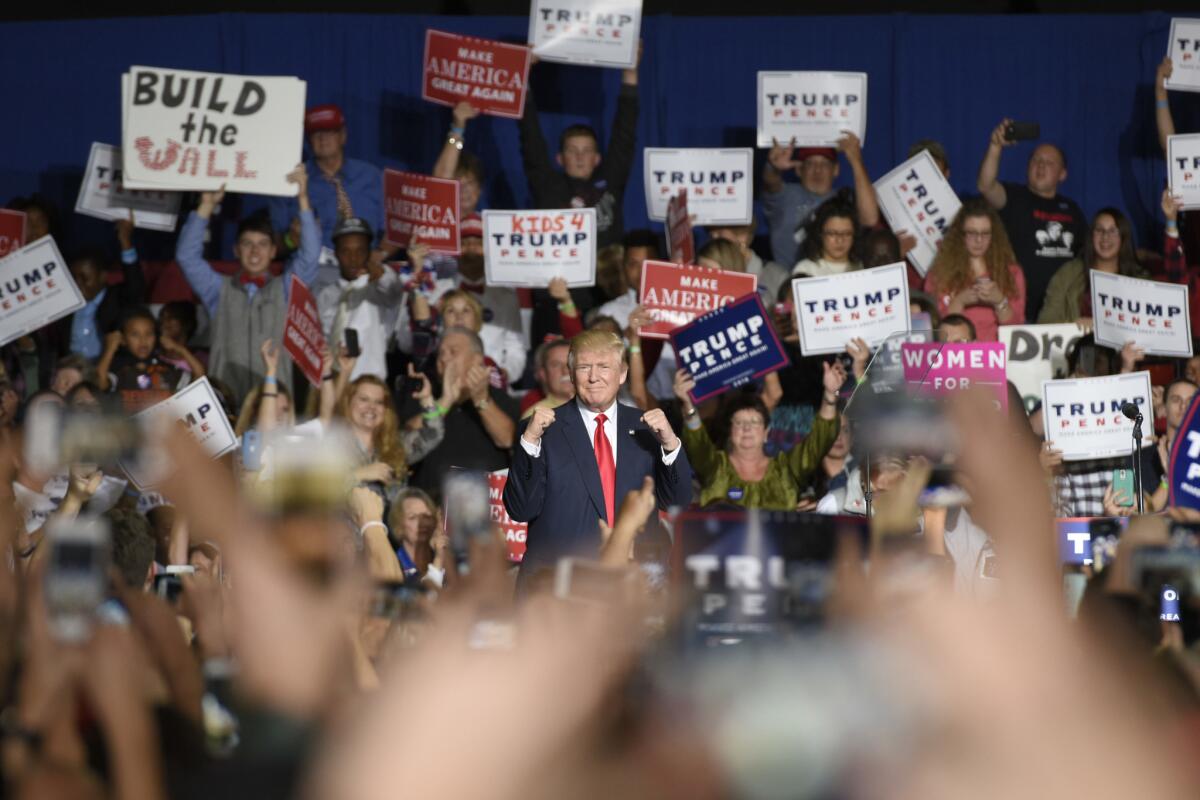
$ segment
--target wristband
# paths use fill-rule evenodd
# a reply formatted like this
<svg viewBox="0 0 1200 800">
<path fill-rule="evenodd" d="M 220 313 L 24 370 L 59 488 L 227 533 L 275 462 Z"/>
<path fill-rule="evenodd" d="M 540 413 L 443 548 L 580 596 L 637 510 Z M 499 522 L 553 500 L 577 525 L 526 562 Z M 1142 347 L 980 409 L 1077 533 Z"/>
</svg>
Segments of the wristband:
<svg viewBox="0 0 1200 800">
<path fill-rule="evenodd" d="M 831 405 L 836 405 L 839 398 L 837 394 L 834 394 L 833 398 L 831 399 L 827 396 L 823 394 L 823 403 Z"/>
<path fill-rule="evenodd" d="M 703 426 L 697 415 L 693 415 L 689 416 L 685 415 L 684 420 L 685 429 L 686 428 L 693 431 L 698 430 Z"/>
<path fill-rule="evenodd" d="M 1163 109 L 1168 108 L 1168 100 L 1164 98 L 1156 100 L 1155 105 L 1156 109 Z"/>
<path fill-rule="evenodd" d="M 283 235 L 283 242 L 288 249 L 294 250 L 298 249 L 296 244 L 293 239 L 290 230 Z"/>
<path fill-rule="evenodd" d="M 276 376 L 272 375 L 266 375 L 263 379 L 263 384 L 275 385 L 277 384 L 277 380 Z"/>
<path fill-rule="evenodd" d="M 321 382 L 333 381 L 335 376 L 332 374 L 322 375 Z"/>
<path fill-rule="evenodd" d="M 1169 483 L 1165 477 L 1160 480 L 1159 488 L 1165 489 L 1169 488 Z"/>
<path fill-rule="evenodd" d="M 121 251 L 120 255 L 122 263 L 129 265 L 137 263 L 138 259 L 138 252 L 136 247 L 131 247 Z"/>
<path fill-rule="evenodd" d="M 483 401 L 474 404 L 476 409 L 481 412 L 485 410 L 491 403 L 490 397 L 486 397 Z"/>
<path fill-rule="evenodd" d="M 628 349 L 631 355 L 638 355 L 642 353 L 642 348 L 638 345 L 630 345 Z"/>
<path fill-rule="evenodd" d="M 385 534 L 387 531 L 387 527 L 383 522 L 372 520 L 363 524 L 360 529 L 360 535 L 364 535 L 369 528 L 376 527 L 384 528 Z"/>
<path fill-rule="evenodd" d="M 424 419 L 428 419 L 430 420 L 439 418 L 447 414 L 449 410 L 436 403 L 435 405 L 426 410 L 422 415 Z"/>
<path fill-rule="evenodd" d="M 465 133 L 465 127 L 457 126 L 452 124 L 449 128 L 450 132 L 461 138 Z"/>
<path fill-rule="evenodd" d="M 273 398 L 278 396 L 278 392 L 276 390 L 271 392 L 262 392 L 260 397 L 267 398 Z"/>
<path fill-rule="evenodd" d="M 558 310 L 563 313 L 570 315 L 576 310 L 576 306 L 573 301 L 566 301 L 558 304 Z"/>
</svg>

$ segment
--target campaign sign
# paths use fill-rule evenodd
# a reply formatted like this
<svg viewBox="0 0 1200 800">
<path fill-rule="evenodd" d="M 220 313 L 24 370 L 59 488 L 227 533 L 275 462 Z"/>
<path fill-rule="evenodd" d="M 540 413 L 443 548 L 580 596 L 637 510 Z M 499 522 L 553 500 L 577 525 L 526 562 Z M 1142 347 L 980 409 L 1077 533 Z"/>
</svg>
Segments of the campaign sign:
<svg viewBox="0 0 1200 800">
<path fill-rule="evenodd" d="M 759 147 L 771 147 L 775 141 L 783 145 L 794 140 L 796 146 L 835 146 L 845 130 L 853 131 L 865 145 L 867 102 L 867 74 L 860 72 L 781 72 L 759 71 L 757 75 L 757 96 L 758 112 L 757 143 Z"/>
<path fill-rule="evenodd" d="M 426 33 L 422 98 L 428 101 L 453 107 L 460 102 L 466 101 L 483 113 L 517 119 L 523 115 L 531 52 L 528 47 L 448 33 L 430 29 Z"/>
<path fill-rule="evenodd" d="M 1007 377 L 1019 391 L 1027 412 L 1041 402 L 1042 382 L 1054 378 L 1064 378 L 1067 374 L 1066 350 L 1083 335 L 1083 331 L 1073 323 L 999 326 L 999 341 L 1005 344 L 1007 349 Z"/>
<path fill-rule="evenodd" d="M 753 221 L 753 150 L 749 148 L 690 148 L 684 149 L 644 148 L 644 176 L 646 203 L 650 219 L 660 221 L 667 220 L 669 200 L 684 190 L 687 195 L 687 210 L 694 223 L 701 225 L 743 225 Z"/>
<path fill-rule="evenodd" d="M 56 244 L 51 236 L 45 236 L 11 253 L 0 261 L 0 346 L 11 342 L 83 307 L 85 302 L 70 273 Z"/>
<path fill-rule="evenodd" d="M 1045 438 L 1056 449 L 1061 450 L 1065 461 L 1111 458 L 1131 455 L 1133 422 L 1121 413 L 1123 403 L 1132 402 L 1139 406 L 1146 420 L 1142 428 L 1149 434 L 1143 441 L 1143 447 L 1153 443 L 1152 424 L 1153 415 L 1149 372 L 1142 372 L 1078 379 L 1047 380 L 1043 384 L 1043 419 Z"/>
<path fill-rule="evenodd" d="M 672 570 L 680 603 L 682 629 L 692 645 L 736 644 L 738 640 L 761 638 L 820 624 L 832 586 L 833 564 L 837 549 L 856 539 L 861 552 L 867 552 L 868 524 L 866 518 L 752 510 L 737 512 L 683 512 L 676 518 Z"/>
<path fill-rule="evenodd" d="M 936 396 L 942 396 L 973 388 L 982 388 L 992 394 L 1000 410 L 1007 410 L 1008 397 L 1006 371 L 1006 350 L 1004 344 L 996 342 L 948 343 L 919 343 L 903 342 L 901 348 L 906 384 L 918 391 Z"/>
<path fill-rule="evenodd" d="M 1156 355 L 1188 358 L 1192 353 L 1192 346 L 1187 285 L 1148 280 L 1107 273 L 1092 269 L 1090 273 L 1095 342 L 1119 350 L 1129 341 L 1133 341 L 1149 355 Z"/>
<path fill-rule="evenodd" d="M 596 241 L 596 212 L 594 208 L 556 210 L 500 211 L 488 210 L 483 212 L 486 281 L 488 285 L 539 288 L 545 288 L 553 277 L 563 277 L 571 287 L 591 287 L 595 281 Z"/>
<path fill-rule="evenodd" d="M 508 560 L 513 563 L 521 563 L 525 552 L 528 524 L 511 520 L 502 500 L 509 470 L 505 469 L 487 473 L 491 521 L 503 532 L 507 548 Z"/>
<path fill-rule="evenodd" d="M 261 77 L 136 66 L 122 77 L 124 181 L 126 189 L 213 191 L 225 186 L 227 191 L 293 197 L 299 190 L 285 178 L 302 159 L 303 129 L 306 83 L 294 77 Z"/>
<path fill-rule="evenodd" d="M 1200 412 L 1200 394 L 1196 394 L 1191 401 L 1171 447 L 1168 470 L 1169 486 L 1169 505 L 1200 509 Z"/>
<path fill-rule="evenodd" d="M 127 189 L 123 183 L 122 154 L 118 147 L 93 142 L 75 206 L 76 213 L 108 221 L 128 219 L 132 216 L 135 227 L 170 232 L 175 229 L 181 198 L 180 193 L 164 191 L 146 191 Z"/>
<path fill-rule="evenodd" d="M 24 233 L 26 218 L 25 212 L 0 208 L 0 259 L 24 246 Z"/>
<path fill-rule="evenodd" d="M 673 329 L 686 325 L 697 317 L 729 304 L 757 290 L 757 277 L 749 274 L 650 260 L 646 260 L 643 265 L 639 296 L 641 304 L 655 322 L 639 330 L 640 336 L 644 338 L 667 339 Z"/>
<path fill-rule="evenodd" d="M 385 238 L 388 243 L 400 247 L 407 247 L 414 239 L 429 247 L 430 251 L 456 255 L 460 252 L 459 209 L 459 184 L 457 180 L 437 178 L 413 173 L 384 169 L 384 188 L 386 225 Z"/>
<path fill-rule="evenodd" d="M 696 384 L 689 394 L 695 404 L 747 383 L 763 375 L 787 366 L 789 361 L 756 291 L 720 308 L 698 317 L 691 322 L 670 332 L 670 338 L 678 364 L 691 372 Z"/>
<path fill-rule="evenodd" d="M 880 209 L 892 230 L 898 233 L 903 231 L 915 236 L 918 245 L 906 255 L 923 278 L 933 263 L 945 231 L 961 207 L 961 202 L 927 150 L 923 150 L 877 180 L 874 185 Z"/>
<path fill-rule="evenodd" d="M 528 38 L 533 54 L 546 61 L 620 68 L 634 68 L 637 64 L 639 35 L 642 10 L 642 0 L 532 0 Z"/>
<path fill-rule="evenodd" d="M 1166 80 L 1165 85 L 1168 89 L 1181 91 L 1200 92 L 1200 19 L 1172 18 L 1168 41 L 1167 56 L 1172 59 L 1172 73 L 1170 78 Z"/>
<path fill-rule="evenodd" d="M 1167 155 L 1168 179 L 1171 193 L 1181 198 L 1183 209 L 1188 210 L 1200 208 L 1200 134 L 1187 134 L 1168 137 Z"/>
<path fill-rule="evenodd" d="M 167 430 L 167 423 L 181 423 L 211 457 L 216 459 L 237 447 L 237 438 L 228 418 L 206 376 L 191 383 L 172 396 L 132 416 L 146 430 Z M 162 480 L 168 474 L 164 454 L 153 446 L 147 449 L 137 463 L 122 461 L 121 466 L 138 489 L 145 489 Z"/>
<path fill-rule="evenodd" d="M 695 249 L 693 232 L 688 207 L 686 191 L 681 189 L 677 195 L 668 199 L 666 227 L 669 258 L 676 263 L 681 264 L 691 264 L 695 262 Z"/>
<path fill-rule="evenodd" d="M 1100 570 L 1113 559 L 1120 536 L 1128 525 L 1129 517 L 1071 517 L 1057 519 L 1056 523 L 1060 564 L 1085 565 L 1093 565 L 1095 569 Z"/>
<path fill-rule="evenodd" d="M 904 261 L 889 265 L 834 275 L 793 280 L 792 285 L 801 352 L 805 355 L 819 355 L 844 352 L 850 339 L 861 337 L 873 348 L 890 335 L 910 329 L 910 309 L 906 267 Z"/>
<path fill-rule="evenodd" d="M 325 338 L 320 320 L 316 299 L 305 283 L 297 275 L 292 275 L 289 290 L 289 300 L 283 336 L 285 348 L 313 386 L 320 387 L 322 376 L 322 352 L 325 347 Z"/>
</svg>

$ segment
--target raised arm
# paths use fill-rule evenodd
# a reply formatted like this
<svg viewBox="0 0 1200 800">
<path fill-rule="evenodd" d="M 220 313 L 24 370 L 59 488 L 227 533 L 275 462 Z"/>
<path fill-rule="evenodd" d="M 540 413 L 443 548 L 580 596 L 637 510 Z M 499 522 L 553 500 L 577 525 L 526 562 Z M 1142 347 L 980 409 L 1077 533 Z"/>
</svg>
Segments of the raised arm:
<svg viewBox="0 0 1200 800">
<path fill-rule="evenodd" d="M 857 212 L 860 225 L 864 227 L 873 227 L 879 222 L 879 211 L 876 193 L 863 161 L 861 143 L 856 134 L 847 130 L 838 141 L 838 149 L 844 154 L 853 174 Z"/>
<path fill-rule="evenodd" d="M 622 83 L 619 93 L 608 150 L 601 168 L 608 182 L 609 189 L 618 197 L 622 196 L 637 154 L 636 141 L 636 133 L 639 108 L 638 81 L 638 70 L 636 65 L 631 69 L 627 69 L 622 72 Z M 642 48 L 639 42 L 638 61 L 640 62 Z"/>
<path fill-rule="evenodd" d="M 993 130 L 991 134 L 988 147 L 980 167 L 977 179 L 977 188 L 993 208 L 1000 209 L 1006 205 L 1007 200 L 1005 187 L 998 180 L 998 171 L 1003 148 L 1014 144 L 1006 139 L 1005 134 L 1007 126 L 1011 123 L 1011 119 L 1005 118 Z"/>
<path fill-rule="evenodd" d="M 221 290 L 222 278 L 202 256 L 204 237 L 211 215 L 224 197 L 224 188 L 216 192 L 203 192 L 197 209 L 190 214 L 180 232 L 176 249 L 176 260 L 189 284 L 212 317 L 215 313 Z"/>
<path fill-rule="evenodd" d="M 307 190 L 308 184 L 308 173 L 304 164 L 299 164 L 288 176 L 289 182 L 295 183 L 299 186 L 298 198 L 301 233 L 300 248 L 290 257 L 284 274 L 295 274 L 310 288 L 317 277 L 321 247 L 321 230 L 314 215 Z M 285 291 L 289 288 L 285 283 Z"/>
<path fill-rule="evenodd" d="M 122 306 L 140 305 L 145 302 L 146 289 L 144 274 L 138 253 L 134 245 L 133 238 L 134 225 L 132 209 L 129 218 L 115 221 L 115 228 L 121 252 L 120 256 L 122 265 L 123 281 L 118 290 Z"/>
<path fill-rule="evenodd" d="M 523 116 L 518 121 L 518 128 L 522 159 L 526 176 L 533 198 L 534 206 L 540 206 L 546 184 L 555 179 L 554 168 L 542 130 L 532 91 L 527 91 Z"/>
<path fill-rule="evenodd" d="M 272 339 L 265 339 L 260 348 L 260 352 L 264 365 L 264 374 L 257 417 L 257 429 L 260 435 L 264 436 L 277 427 L 278 405 L 278 390 L 277 371 L 280 348 Z M 328 372 L 323 368 L 323 375 Z M 321 411 L 324 412 L 324 402 Z"/>
<path fill-rule="evenodd" d="M 1156 71 L 1154 91 L 1155 103 L 1155 117 L 1160 145 L 1165 156 L 1167 149 L 1167 141 L 1169 137 L 1175 134 L 1175 128 L 1169 104 L 1165 81 L 1171 76 L 1173 69 L 1173 62 L 1168 56 L 1161 62 Z"/>
<path fill-rule="evenodd" d="M 469 102 L 461 101 L 453 108 L 451 126 L 444 144 L 433 169 L 432 176 L 445 179 L 454 179 L 463 145 L 466 125 L 468 121 L 478 116 L 479 112 Z"/>
<path fill-rule="evenodd" d="M 546 429 L 556 420 L 554 410 L 537 407 L 531 417 L 521 423 L 519 442 L 513 449 L 513 458 L 503 495 L 504 505 L 510 517 L 517 522 L 528 522 L 539 516 L 544 505 L 547 479 L 547 459 L 541 456 L 542 438 Z"/>
</svg>

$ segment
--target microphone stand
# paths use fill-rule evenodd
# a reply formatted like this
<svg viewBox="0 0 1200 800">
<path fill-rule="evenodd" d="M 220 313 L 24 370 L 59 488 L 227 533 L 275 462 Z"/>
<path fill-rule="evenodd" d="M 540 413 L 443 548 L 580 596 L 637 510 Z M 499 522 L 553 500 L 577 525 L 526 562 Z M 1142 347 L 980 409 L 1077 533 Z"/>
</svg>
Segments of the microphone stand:
<svg viewBox="0 0 1200 800">
<path fill-rule="evenodd" d="M 1141 443 L 1143 436 L 1142 431 L 1143 415 L 1139 413 L 1135 416 L 1132 434 L 1133 443 L 1132 462 L 1135 478 L 1137 512 L 1139 515 L 1144 514 L 1144 498 L 1142 486 Z"/>
</svg>

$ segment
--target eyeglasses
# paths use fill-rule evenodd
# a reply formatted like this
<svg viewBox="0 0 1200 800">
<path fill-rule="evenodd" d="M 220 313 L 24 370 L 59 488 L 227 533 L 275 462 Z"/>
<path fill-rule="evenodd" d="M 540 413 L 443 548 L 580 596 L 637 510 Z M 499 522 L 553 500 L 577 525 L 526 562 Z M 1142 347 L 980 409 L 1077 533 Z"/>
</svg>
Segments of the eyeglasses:
<svg viewBox="0 0 1200 800">
<path fill-rule="evenodd" d="M 990 230 L 986 231 L 972 230 L 964 230 L 964 237 L 968 239 L 983 240 L 991 238 L 992 234 Z"/>
<path fill-rule="evenodd" d="M 822 231 L 822 236 L 828 238 L 840 240 L 844 240 L 852 238 L 854 235 L 853 231 Z"/>
<path fill-rule="evenodd" d="M 1094 235 L 1102 238 L 1113 237 L 1120 237 L 1120 230 L 1115 227 L 1110 228 L 1094 228 Z"/>
<path fill-rule="evenodd" d="M 748 420 L 741 420 L 735 419 L 731 421 L 731 425 L 732 429 L 750 430 L 763 427 L 764 425 L 763 421 L 758 418 Z"/>
</svg>

